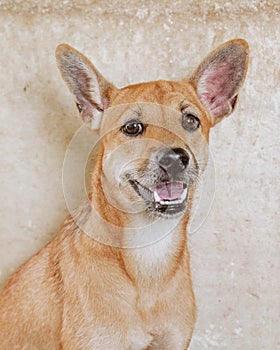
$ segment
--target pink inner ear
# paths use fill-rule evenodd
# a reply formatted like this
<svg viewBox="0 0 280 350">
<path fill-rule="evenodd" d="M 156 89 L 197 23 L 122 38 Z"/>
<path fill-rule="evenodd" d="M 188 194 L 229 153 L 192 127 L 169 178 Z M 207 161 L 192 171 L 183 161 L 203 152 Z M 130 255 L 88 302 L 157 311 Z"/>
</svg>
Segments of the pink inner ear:
<svg viewBox="0 0 280 350">
<path fill-rule="evenodd" d="M 231 99 L 233 98 L 239 84 L 237 77 L 237 69 L 235 66 L 233 61 L 229 60 L 224 62 L 210 63 L 209 67 L 205 70 L 200 78 L 198 83 L 197 90 L 202 102 L 211 110 L 212 114 L 216 117 L 221 117 L 229 113 L 233 107 L 231 104 Z"/>
<path fill-rule="evenodd" d="M 84 110 L 87 106 L 84 105 L 86 101 L 91 105 L 96 106 L 101 109 L 102 107 L 102 103 L 99 82 L 95 73 L 80 57 L 75 57 L 66 66 L 64 75 L 66 76 L 68 84 L 72 92 L 81 105 Z"/>
</svg>

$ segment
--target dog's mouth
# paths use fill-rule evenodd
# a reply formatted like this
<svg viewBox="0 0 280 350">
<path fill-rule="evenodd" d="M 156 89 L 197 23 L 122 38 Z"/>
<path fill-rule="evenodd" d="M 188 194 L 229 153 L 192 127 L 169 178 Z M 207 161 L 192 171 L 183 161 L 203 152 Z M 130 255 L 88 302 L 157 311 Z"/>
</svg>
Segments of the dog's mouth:
<svg viewBox="0 0 280 350">
<path fill-rule="evenodd" d="M 172 181 L 160 183 L 156 185 L 149 188 L 142 185 L 136 180 L 129 180 L 131 185 L 139 196 L 143 198 L 146 204 L 149 211 L 159 216 L 172 216 L 181 213 L 186 209 L 187 204 L 188 191 L 188 187 L 186 183 L 179 181 Z"/>
</svg>

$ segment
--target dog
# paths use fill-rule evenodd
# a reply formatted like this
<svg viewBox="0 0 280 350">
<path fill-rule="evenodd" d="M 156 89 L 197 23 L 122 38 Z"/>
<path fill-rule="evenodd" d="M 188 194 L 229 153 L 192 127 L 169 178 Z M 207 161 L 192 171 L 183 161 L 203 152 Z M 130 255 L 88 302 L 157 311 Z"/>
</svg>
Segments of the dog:
<svg viewBox="0 0 280 350">
<path fill-rule="evenodd" d="M 132 85 L 119 89 L 107 81 L 84 55 L 66 44 L 59 45 L 56 52 L 58 67 L 63 79 L 74 97 L 81 118 L 90 129 L 99 134 L 101 145 L 91 179 L 92 191 L 84 204 L 68 217 L 59 235 L 25 263 L 10 277 L 0 295 L 0 350 L 157 350 L 184 350 L 189 347 L 196 318 L 196 309 L 190 270 L 190 257 L 187 244 L 187 227 L 196 184 L 206 166 L 208 154 L 207 148 L 210 129 L 233 111 L 236 106 L 238 94 L 247 73 L 249 51 L 247 42 L 242 39 L 234 39 L 223 44 L 209 54 L 188 79 L 180 81 L 156 81 Z"/>
</svg>

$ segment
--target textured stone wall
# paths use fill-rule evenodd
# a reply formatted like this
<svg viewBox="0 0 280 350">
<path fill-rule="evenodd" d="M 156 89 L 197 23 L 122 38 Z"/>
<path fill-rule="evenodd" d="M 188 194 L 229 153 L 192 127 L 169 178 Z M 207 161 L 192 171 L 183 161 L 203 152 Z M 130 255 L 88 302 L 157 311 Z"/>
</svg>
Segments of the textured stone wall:
<svg viewBox="0 0 280 350">
<path fill-rule="evenodd" d="M 279 0 L 248 1 L 182 1 L 131 1 L 67 0 L 58 2 L 34 0 L 1 0 L 0 5 L 0 104 L 1 108 L 0 149 L 1 159 L 0 174 L 1 212 L 0 235 L 0 284 L 4 282 L 14 269 L 53 237 L 59 229 L 67 213 L 62 190 L 61 177 L 64 154 L 69 142 L 81 123 L 74 108 L 72 100 L 57 71 L 54 56 L 55 47 L 60 43 L 66 42 L 84 52 L 104 75 L 118 86 L 141 81 L 160 79 L 180 79 L 188 75 L 206 54 L 222 42 L 237 37 L 248 40 L 251 50 L 251 57 L 247 80 L 235 114 L 214 128 L 211 137 L 211 149 L 215 166 L 215 196 L 210 213 L 199 230 L 190 235 L 193 277 L 198 307 L 198 320 L 191 347 L 192 350 L 215 349 L 269 350 L 280 349 L 279 336 L 280 285 L 279 274 L 280 261 L 279 248 L 279 127 L 280 123 L 279 108 L 280 95 L 279 44 L 280 40 L 279 17 Z"/>
</svg>

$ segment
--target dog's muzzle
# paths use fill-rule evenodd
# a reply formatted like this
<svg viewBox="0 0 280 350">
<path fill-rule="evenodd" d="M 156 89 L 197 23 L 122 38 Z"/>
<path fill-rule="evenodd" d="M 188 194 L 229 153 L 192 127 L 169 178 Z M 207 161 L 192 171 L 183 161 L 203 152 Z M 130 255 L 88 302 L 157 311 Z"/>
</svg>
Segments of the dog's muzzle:
<svg viewBox="0 0 280 350">
<path fill-rule="evenodd" d="M 153 183 L 148 184 L 148 181 L 140 181 L 133 179 L 129 179 L 130 184 L 138 194 L 139 196 L 143 198 L 149 211 L 159 216 L 172 216 L 181 213 L 186 210 L 188 193 L 190 181 L 187 170 L 190 160 L 188 153 L 183 148 L 167 148 L 157 152 L 154 163 L 156 164 L 157 170 L 152 172 L 153 178 Z M 144 177 L 142 172 L 142 178 L 149 178 L 151 174 L 149 171 L 144 171 Z"/>
</svg>

